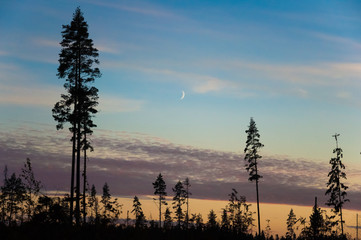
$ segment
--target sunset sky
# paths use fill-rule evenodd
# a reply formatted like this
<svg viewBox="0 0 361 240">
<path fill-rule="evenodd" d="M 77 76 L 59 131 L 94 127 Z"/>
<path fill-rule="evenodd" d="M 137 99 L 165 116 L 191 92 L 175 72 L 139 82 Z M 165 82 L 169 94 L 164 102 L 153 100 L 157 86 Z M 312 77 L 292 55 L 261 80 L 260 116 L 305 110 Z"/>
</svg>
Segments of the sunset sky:
<svg viewBox="0 0 361 240">
<path fill-rule="evenodd" d="M 261 151 L 262 159 L 258 165 L 263 178 L 260 183 L 260 198 L 262 203 L 289 205 L 312 206 L 316 195 L 321 205 L 326 201 L 325 192 L 330 160 L 335 143 L 332 134 L 339 133 L 339 145 L 343 148 L 350 202 L 344 208 L 361 211 L 361 3 L 357 1 L 114 1 L 107 0 L 61 1 L 20 1 L 0 0 L 0 167 L 7 165 L 10 171 L 18 172 L 27 157 L 31 158 L 35 172 L 47 191 L 68 191 L 70 181 L 71 147 L 69 130 L 57 131 L 50 110 L 60 98 L 65 80 L 56 78 L 60 48 L 62 25 L 70 23 L 76 7 L 80 6 L 88 23 L 90 36 L 99 52 L 101 76 L 94 84 L 99 89 L 100 101 L 95 122 L 98 126 L 92 138 L 95 151 L 89 155 L 89 183 L 96 185 L 99 193 L 104 182 L 108 182 L 112 194 L 124 197 L 137 195 L 148 196 L 153 194 L 152 183 L 161 171 L 166 182 L 168 195 L 172 195 L 171 189 L 177 181 L 190 177 L 194 199 L 226 200 L 234 187 L 251 202 L 255 201 L 255 186 L 247 181 L 248 175 L 244 168 L 243 154 L 250 117 L 254 118 L 265 146 Z M 277 216 L 262 216 L 270 219 Z M 181 100 L 183 90 L 186 96 Z M 205 209 L 192 209 L 199 212 Z"/>
</svg>

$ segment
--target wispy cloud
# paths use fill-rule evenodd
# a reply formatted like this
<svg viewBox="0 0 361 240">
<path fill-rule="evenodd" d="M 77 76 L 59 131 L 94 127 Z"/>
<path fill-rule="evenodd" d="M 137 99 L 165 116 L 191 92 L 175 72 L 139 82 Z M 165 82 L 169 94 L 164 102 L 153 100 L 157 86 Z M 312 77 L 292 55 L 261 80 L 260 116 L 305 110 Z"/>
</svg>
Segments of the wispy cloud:
<svg viewBox="0 0 361 240">
<path fill-rule="evenodd" d="M 178 17 L 178 16 L 171 12 L 171 11 L 159 8 L 160 7 L 157 8 L 153 6 L 145 5 L 138 5 L 134 4 L 134 2 L 131 4 L 116 3 L 112 2 L 104 1 L 91 1 L 87 0 L 86 2 L 94 5 L 106 7 L 123 11 L 131 12 L 132 13 L 138 14 L 155 17 L 169 18 L 173 18 Z"/>
<path fill-rule="evenodd" d="M 111 113 L 120 112 L 131 112 L 138 111 L 142 109 L 142 107 L 145 103 L 143 100 L 129 99 L 117 96 L 104 96 L 99 99 L 99 110 L 105 112 L 113 112 Z"/>
<path fill-rule="evenodd" d="M 155 68 L 121 62 L 114 62 L 108 61 L 103 63 L 103 67 L 112 69 L 117 68 L 123 68 L 141 72 L 154 75 L 161 75 L 167 77 L 168 81 L 181 82 L 184 84 L 189 86 L 194 92 L 199 93 L 218 92 L 226 89 L 230 90 L 231 89 L 237 88 L 237 83 L 215 77 L 210 75 L 204 74 L 199 74 L 190 72 L 186 72 L 176 71 L 171 69 L 161 68 Z"/>
<path fill-rule="evenodd" d="M 103 68 L 116 69 L 123 69 L 145 73 L 149 78 L 154 79 L 159 82 L 164 81 L 175 82 L 184 84 L 196 93 L 202 94 L 214 92 L 218 92 L 234 96 L 252 97 L 260 95 L 265 96 L 279 96 L 288 95 L 306 98 L 320 99 L 323 101 L 333 101 L 335 95 L 341 101 L 347 100 L 351 105 L 357 102 L 358 96 L 352 93 L 360 85 L 359 76 L 361 76 L 361 63 L 327 62 L 309 65 L 260 62 L 254 62 L 239 60 L 208 60 L 203 62 L 199 62 L 195 65 L 201 67 L 201 71 L 197 70 L 197 73 L 192 72 L 193 67 L 187 72 L 178 71 L 171 68 L 158 68 L 146 65 L 107 61 L 103 63 Z M 210 74 L 214 68 L 220 71 L 224 71 L 228 73 L 227 79 L 217 77 Z"/>
<path fill-rule="evenodd" d="M 100 54 L 105 53 L 116 55 L 123 53 L 127 51 L 137 51 L 142 50 L 142 47 L 132 43 L 126 42 L 115 41 L 111 41 L 108 39 L 99 39 L 97 43 L 96 42 L 95 47 L 99 50 Z"/>
<path fill-rule="evenodd" d="M 60 96 L 64 91 L 61 85 L 57 87 L 50 85 L 45 85 L 33 84 L 24 88 L 23 84 L 26 84 L 20 82 L 13 84 L 10 82 L 5 83 L 0 83 L 0 104 L 37 107 L 43 107 L 52 108 L 56 102 L 60 100 Z M 112 96 L 104 94 L 99 101 L 99 105 L 98 110 L 109 113 L 126 112 L 131 112 L 140 110 L 145 103 L 143 100 L 131 99 L 126 98 L 119 96 Z M 0 65 L 0 69 L 4 68 L 17 70 L 17 67 L 13 65 Z"/>
<path fill-rule="evenodd" d="M 51 47 L 55 48 L 60 49 L 61 45 L 60 45 L 59 41 L 50 39 L 35 37 L 37 38 L 33 38 L 32 41 L 35 44 L 39 46 L 47 47 Z"/>
<path fill-rule="evenodd" d="M 26 106 L 44 106 L 49 107 L 54 105 L 58 96 L 60 96 L 60 92 L 58 88 L 52 87 L 48 87 L 40 86 L 36 87 L 34 86 L 25 88 L 22 86 L 15 86 L 0 84 L 0 104 L 12 104 Z"/>
<path fill-rule="evenodd" d="M 323 40 L 339 44 L 341 44 L 346 47 L 348 48 L 352 48 L 357 50 L 361 50 L 361 42 L 356 41 L 350 38 L 342 37 L 340 36 L 327 34 L 323 33 L 316 32 L 312 34 L 318 38 Z"/>
<path fill-rule="evenodd" d="M 0 62 L 0 70 L 1 78 L 0 87 L 0 104 L 11 104 L 27 106 L 45 106 L 49 107 L 54 103 L 56 103 L 52 101 L 55 100 L 56 96 L 60 96 L 60 91 L 61 87 L 58 88 L 51 85 L 43 84 L 36 81 L 39 79 L 39 75 L 16 64 L 6 64 Z"/>
<path fill-rule="evenodd" d="M 336 96 L 341 99 L 350 99 L 352 98 L 352 94 L 350 92 L 342 91 L 338 93 L 337 94 Z"/>
<path fill-rule="evenodd" d="M 120 52 L 120 50 L 119 49 L 115 47 L 111 47 L 106 45 L 97 44 L 96 48 L 101 52 L 103 52 L 113 54 L 119 54 Z"/>
<path fill-rule="evenodd" d="M 295 64 L 276 64 L 255 62 L 243 61 L 234 61 L 217 63 L 225 68 L 231 66 L 238 69 L 239 73 L 246 72 L 246 78 L 258 77 L 262 77 L 266 80 L 281 81 L 285 83 L 296 84 L 303 86 L 346 86 L 344 85 L 352 86 L 359 85 L 358 77 L 360 74 L 360 69 L 361 63 L 321 63 L 309 65 Z"/>
<path fill-rule="evenodd" d="M 6 51 L 0 50 L 0 56 L 7 56 L 8 54 Z"/>
<path fill-rule="evenodd" d="M 232 188 L 236 188 L 251 201 L 255 201 L 254 190 L 254 184 L 248 182 L 248 175 L 244 168 L 243 154 L 195 148 L 190 146 L 178 145 L 157 137 L 138 133 L 97 130 L 92 138 L 92 142 L 95 148 L 95 152 L 89 154 L 88 174 L 90 183 L 95 183 L 99 188 L 105 182 L 109 183 L 115 195 L 152 195 L 152 183 L 157 175 L 161 172 L 164 176 L 169 190 L 176 181 L 191 177 L 193 197 L 209 199 L 227 199 L 227 195 Z M 0 129 L 3 138 L 0 139 L 0 153 L 2 157 L 0 164 L 8 164 L 11 170 L 18 169 L 26 157 L 32 157 L 35 172 L 46 185 L 48 190 L 66 190 L 70 171 L 70 155 L 71 146 L 69 133 L 65 130 L 58 132 L 48 126 L 43 126 L 41 130 L 30 126 L 22 126 L 9 131 L 3 128 Z M 263 156 L 259 166 L 260 172 L 263 177 L 260 186 L 263 202 L 305 205 L 311 205 L 315 196 L 319 197 L 321 203 L 326 201 L 324 195 L 329 167 L 327 162 L 323 163 L 312 162 L 300 159 L 291 159 L 284 157 Z M 345 169 L 349 176 L 349 196 L 351 203 L 344 206 L 348 208 L 361 209 L 357 203 L 361 200 L 361 188 L 356 184 L 360 179 L 359 169 Z"/>
</svg>

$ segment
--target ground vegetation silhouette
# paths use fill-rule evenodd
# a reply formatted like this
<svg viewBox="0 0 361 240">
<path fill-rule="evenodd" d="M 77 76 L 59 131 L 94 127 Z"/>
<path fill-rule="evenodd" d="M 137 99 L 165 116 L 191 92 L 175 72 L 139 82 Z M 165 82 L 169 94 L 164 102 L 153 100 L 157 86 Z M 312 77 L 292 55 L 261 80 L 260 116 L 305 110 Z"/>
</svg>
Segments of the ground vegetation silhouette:
<svg viewBox="0 0 361 240">
<path fill-rule="evenodd" d="M 109 184 L 104 183 L 101 196 L 98 195 L 94 185 L 90 188 L 86 201 L 87 207 L 87 221 L 82 221 L 84 216 L 81 216 L 79 226 L 70 221 L 70 208 L 69 195 L 50 195 L 43 191 L 42 184 L 35 176 L 30 159 L 26 159 L 19 177 L 15 173 L 9 174 L 5 166 L 0 198 L 0 239 L 84 239 L 88 238 L 93 239 L 171 239 L 286 239 L 306 240 L 311 239 L 346 239 L 346 234 L 338 235 L 334 217 L 330 217 L 317 206 L 317 199 L 307 222 L 305 218 L 297 218 L 292 209 L 287 220 L 288 231 L 285 236 L 273 236 L 270 232 L 269 221 L 265 231 L 254 236 L 254 212 L 250 211 L 251 205 L 246 201 L 246 197 L 239 194 L 237 190 L 233 188 L 228 197 L 228 204 L 224 207 L 220 217 L 211 209 L 205 222 L 201 213 L 194 212 L 190 213 L 189 223 L 187 227 L 184 218 L 179 218 L 179 211 L 184 217 L 184 212 L 179 210 L 179 202 L 183 201 L 178 198 L 184 190 L 182 182 L 178 181 L 174 187 L 176 200 L 174 206 L 175 212 L 171 212 L 168 206 L 164 213 L 164 224 L 158 224 L 153 220 L 147 220 L 139 198 L 135 195 L 131 212 L 134 217 L 130 219 L 122 217 L 122 211 L 123 205 L 119 203 L 117 199 L 111 196 Z M 294 230 L 302 226 L 301 233 L 297 236 Z M 163 201 L 171 201 L 170 198 Z"/>
</svg>

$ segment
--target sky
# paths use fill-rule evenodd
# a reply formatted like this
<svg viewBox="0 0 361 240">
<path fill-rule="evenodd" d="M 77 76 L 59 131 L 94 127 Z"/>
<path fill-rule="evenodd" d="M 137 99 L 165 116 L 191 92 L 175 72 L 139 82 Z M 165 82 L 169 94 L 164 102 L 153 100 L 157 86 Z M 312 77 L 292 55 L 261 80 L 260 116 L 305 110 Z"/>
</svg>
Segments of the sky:
<svg viewBox="0 0 361 240">
<path fill-rule="evenodd" d="M 324 195 L 332 152 L 335 147 L 334 133 L 340 133 L 339 144 L 343 150 L 350 202 L 344 207 L 351 210 L 361 210 L 361 166 L 360 162 L 361 114 L 361 3 L 357 1 L 127 1 L 94 0 L 73 1 L 0 1 L 0 167 L 7 165 L 10 171 L 18 172 L 27 157 L 31 158 L 35 172 L 47 191 L 63 192 L 69 190 L 71 154 L 70 134 L 67 129 L 57 131 L 50 111 L 64 91 L 63 86 L 65 80 L 56 78 L 62 26 L 70 23 L 76 7 L 80 7 L 89 26 L 89 35 L 99 52 L 99 66 L 102 76 L 93 83 L 99 90 L 99 110 L 94 121 L 98 126 L 91 137 L 95 151 L 89 155 L 89 184 L 95 184 L 99 192 L 104 182 L 108 182 L 113 196 L 148 196 L 153 194 L 152 183 L 161 171 L 165 179 L 169 196 L 176 181 L 190 177 L 194 199 L 226 200 L 234 187 L 251 202 L 255 202 L 255 186 L 247 180 L 248 176 L 244 166 L 243 154 L 250 117 L 254 118 L 264 147 L 261 151 L 262 159 L 259 163 L 260 174 L 264 177 L 260 183 L 260 198 L 262 203 L 304 206 L 311 206 L 316 195 L 323 207 L 327 199 Z M 186 96 L 181 99 L 183 90 Z"/>
</svg>

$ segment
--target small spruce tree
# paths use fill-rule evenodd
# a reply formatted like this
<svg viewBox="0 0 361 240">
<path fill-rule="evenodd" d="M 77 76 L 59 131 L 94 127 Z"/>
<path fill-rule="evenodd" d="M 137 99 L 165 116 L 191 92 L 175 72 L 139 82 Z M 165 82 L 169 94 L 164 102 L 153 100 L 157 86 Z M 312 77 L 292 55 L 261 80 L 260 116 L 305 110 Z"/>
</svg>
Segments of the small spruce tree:
<svg viewBox="0 0 361 240">
<path fill-rule="evenodd" d="M 218 226 L 217 219 L 216 221 L 217 216 L 214 211 L 213 208 L 208 215 L 208 218 L 207 227 L 213 229 L 217 228 Z"/>
<path fill-rule="evenodd" d="M 294 227 L 297 222 L 297 219 L 295 214 L 294 213 L 293 209 L 291 209 L 288 215 L 287 222 L 287 227 L 286 238 L 289 239 L 295 239 L 295 234 Z"/>
<path fill-rule="evenodd" d="M 162 205 L 167 205 L 167 202 L 165 201 L 165 197 L 167 194 L 165 190 L 166 190 L 166 185 L 163 179 L 163 177 L 160 172 L 156 180 L 153 184 L 153 186 L 155 190 L 154 194 L 157 195 L 158 195 L 159 207 L 159 227 L 161 227 L 161 219 L 162 209 Z"/>
<path fill-rule="evenodd" d="M 309 231 L 312 238 L 315 239 L 321 238 L 325 229 L 325 223 L 324 219 L 322 215 L 321 209 L 318 207 L 317 202 L 317 196 L 315 199 L 315 204 L 313 208 L 312 213 L 309 218 L 310 218 L 310 224 Z"/>
<path fill-rule="evenodd" d="M 175 195 L 173 198 L 173 209 L 175 209 L 175 213 L 178 224 L 178 228 L 182 227 L 181 226 L 181 222 L 184 218 L 184 214 L 182 208 L 182 207 L 185 202 L 185 192 L 184 187 L 181 181 L 178 181 L 174 188 L 172 188 L 173 191 Z"/>
<path fill-rule="evenodd" d="M 172 226 L 172 221 L 171 212 L 167 206 L 165 213 L 164 214 L 164 228 L 166 229 L 170 229 Z"/>
<path fill-rule="evenodd" d="M 98 223 L 99 221 L 99 204 L 98 199 L 96 195 L 97 194 L 96 189 L 94 185 L 94 183 L 91 188 L 90 196 L 88 198 L 88 203 L 90 211 L 90 221 L 93 223 Z"/>
<path fill-rule="evenodd" d="M 130 212 L 134 213 L 136 219 L 135 226 L 136 228 L 140 228 L 144 226 L 145 222 L 145 217 L 142 209 L 141 204 L 138 197 L 136 195 L 133 200 L 133 210 Z"/>
<path fill-rule="evenodd" d="M 222 212 L 221 223 L 221 228 L 224 229 L 229 229 L 230 225 L 230 222 L 228 217 L 227 210 L 225 207 Z"/>
<path fill-rule="evenodd" d="M 35 213 L 36 201 L 39 196 L 39 193 L 42 186 L 40 181 L 36 180 L 34 174 L 31 164 L 31 159 L 27 158 L 23 168 L 21 169 L 21 173 L 22 172 L 20 176 L 22 179 L 27 193 L 25 203 L 27 215 L 28 220 L 32 219 L 31 218 Z"/>
</svg>

